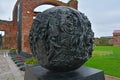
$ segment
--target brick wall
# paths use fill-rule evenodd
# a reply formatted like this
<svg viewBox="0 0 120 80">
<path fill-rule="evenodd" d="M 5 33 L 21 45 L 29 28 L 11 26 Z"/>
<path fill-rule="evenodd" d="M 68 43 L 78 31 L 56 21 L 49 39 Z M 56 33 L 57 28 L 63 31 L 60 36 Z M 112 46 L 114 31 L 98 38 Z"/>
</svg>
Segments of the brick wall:
<svg viewBox="0 0 120 80">
<path fill-rule="evenodd" d="M 22 15 L 22 51 L 24 51 L 30 53 L 31 53 L 29 45 L 29 41 L 28 38 L 30 29 L 33 21 L 34 11 L 35 8 L 41 5 L 48 4 L 56 6 L 69 6 L 74 8 L 77 9 L 77 1 L 75 0 L 71 0 L 67 3 L 64 3 L 60 1 L 56 0 L 26 0 L 28 1 L 24 0 L 18 0 L 14 8 L 13 15 L 13 25 L 16 26 L 18 26 L 16 24 L 17 20 L 16 22 L 17 18 L 17 7 L 20 1 L 21 3 L 22 1 L 22 12 L 23 10 Z"/>
<path fill-rule="evenodd" d="M 120 32 L 118 32 L 114 31 L 113 36 L 113 43 L 114 41 L 113 45 L 116 46 L 120 46 Z"/>
<path fill-rule="evenodd" d="M 14 33 L 13 24 L 12 26 L 12 21 L 8 21 L 0 20 L 0 31 L 5 31 L 5 36 L 3 36 L 2 41 L 3 39 L 3 44 L 2 48 L 16 48 L 16 44 L 17 46 L 16 41 L 16 36 L 12 33 Z"/>
<path fill-rule="evenodd" d="M 67 6 L 72 7 L 76 9 L 77 9 L 78 5 L 76 4 L 78 4 L 77 0 L 71 0 L 67 3 L 62 2 L 57 0 L 17 0 L 17 1 L 14 7 L 13 14 L 13 21 L 11 22 L 7 22 L 6 20 L 5 24 L 1 24 L 0 22 L 0 30 L 2 30 L 6 31 L 6 34 L 4 38 L 3 37 L 4 47 L 17 48 L 17 19 L 18 5 L 21 1 L 22 5 L 22 34 L 21 32 L 22 36 L 22 51 L 26 52 L 31 53 L 29 45 L 29 41 L 28 39 L 29 33 L 33 20 L 33 16 L 35 15 L 34 10 L 37 7 L 41 5 L 48 4 L 55 6 Z"/>
</svg>

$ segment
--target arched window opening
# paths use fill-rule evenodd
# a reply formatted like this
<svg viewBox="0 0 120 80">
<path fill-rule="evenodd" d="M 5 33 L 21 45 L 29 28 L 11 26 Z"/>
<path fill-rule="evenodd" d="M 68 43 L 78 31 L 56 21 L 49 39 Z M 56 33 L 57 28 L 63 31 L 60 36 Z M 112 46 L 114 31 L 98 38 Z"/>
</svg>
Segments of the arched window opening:
<svg viewBox="0 0 120 80">
<path fill-rule="evenodd" d="M 63 2 L 67 3 L 71 0 L 57 0 Z"/>
<path fill-rule="evenodd" d="M 2 38 L 5 34 L 5 31 L 0 31 L 0 50 L 2 47 L 3 42 Z"/>
<path fill-rule="evenodd" d="M 42 12 L 50 8 L 55 7 L 53 5 L 49 5 L 45 4 L 47 5 L 42 5 L 35 8 L 34 10 L 34 14 L 33 18 L 34 20 L 36 16 Z"/>
<path fill-rule="evenodd" d="M 0 35 L 2 36 L 5 36 L 5 31 L 0 31 Z"/>
</svg>

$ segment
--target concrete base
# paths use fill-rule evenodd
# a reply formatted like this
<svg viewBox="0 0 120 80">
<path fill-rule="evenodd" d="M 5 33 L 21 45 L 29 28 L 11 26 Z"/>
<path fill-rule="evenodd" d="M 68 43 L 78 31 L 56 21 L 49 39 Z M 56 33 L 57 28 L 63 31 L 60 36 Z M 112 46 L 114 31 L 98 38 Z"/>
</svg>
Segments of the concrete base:
<svg viewBox="0 0 120 80">
<path fill-rule="evenodd" d="M 68 72 L 52 72 L 38 65 L 33 65 L 35 66 L 26 66 L 26 70 L 24 80 L 105 80 L 104 76 L 104 72 L 100 70 L 95 69 L 87 67 L 85 67 L 83 66 L 78 69 L 74 71 Z"/>
</svg>

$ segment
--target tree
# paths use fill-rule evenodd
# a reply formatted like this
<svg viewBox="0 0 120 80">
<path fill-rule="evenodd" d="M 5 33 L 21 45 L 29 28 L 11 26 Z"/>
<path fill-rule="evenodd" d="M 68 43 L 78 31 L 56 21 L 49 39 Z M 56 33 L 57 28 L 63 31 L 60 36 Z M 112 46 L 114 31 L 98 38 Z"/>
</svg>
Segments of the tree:
<svg viewBox="0 0 120 80">
<path fill-rule="evenodd" d="M 105 46 L 109 45 L 109 39 L 104 37 L 101 37 L 99 41 L 99 43 L 101 46 Z"/>
</svg>

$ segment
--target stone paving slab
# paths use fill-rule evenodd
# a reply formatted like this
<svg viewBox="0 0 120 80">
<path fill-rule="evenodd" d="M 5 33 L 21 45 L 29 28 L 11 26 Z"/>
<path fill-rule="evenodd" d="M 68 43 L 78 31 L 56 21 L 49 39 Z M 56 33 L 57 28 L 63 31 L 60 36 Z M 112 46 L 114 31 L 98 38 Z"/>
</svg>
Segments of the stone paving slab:
<svg viewBox="0 0 120 80">
<path fill-rule="evenodd" d="M 0 76 L 0 80 L 15 80 L 12 74 L 10 72 L 9 74 L 5 74 L 2 76 Z"/>
<path fill-rule="evenodd" d="M 120 80 L 120 78 L 112 77 L 114 76 L 105 75 L 105 80 Z"/>
<path fill-rule="evenodd" d="M 11 59 L 10 57 L 4 57 L 4 56 L 2 53 L 0 56 L 0 80 L 24 80 L 24 72 L 19 70 L 19 69 L 16 65 L 15 63 L 14 65 L 14 63 Z M 120 78 L 113 77 L 108 75 L 105 75 L 105 80 L 120 80 Z"/>
<path fill-rule="evenodd" d="M 11 59 L 10 57 L 5 57 L 4 55 L 0 55 L 0 80 L 24 80 L 24 72 L 19 70 L 19 69 L 14 63 Z"/>
</svg>

